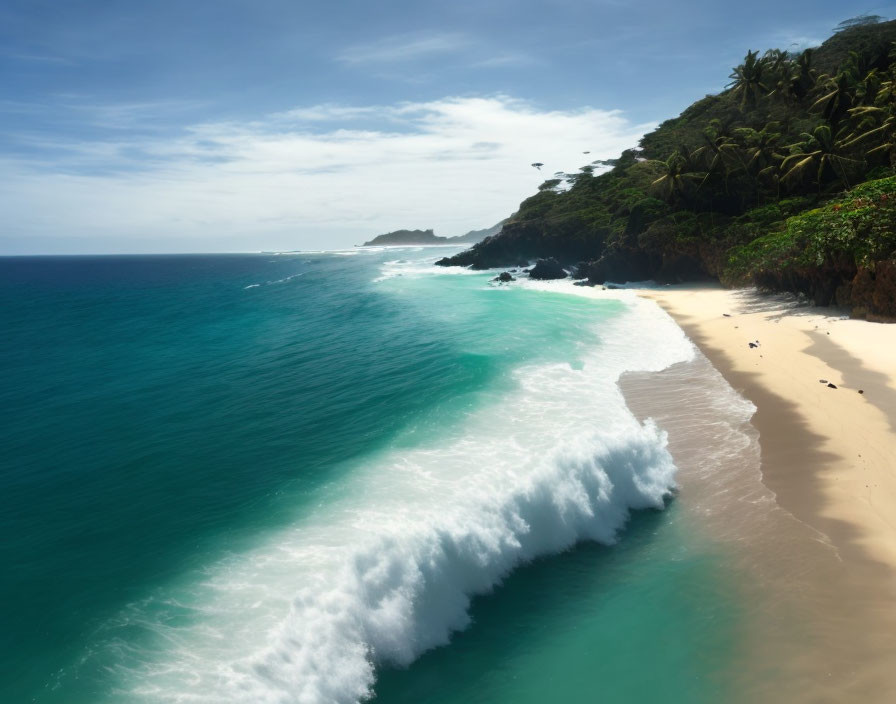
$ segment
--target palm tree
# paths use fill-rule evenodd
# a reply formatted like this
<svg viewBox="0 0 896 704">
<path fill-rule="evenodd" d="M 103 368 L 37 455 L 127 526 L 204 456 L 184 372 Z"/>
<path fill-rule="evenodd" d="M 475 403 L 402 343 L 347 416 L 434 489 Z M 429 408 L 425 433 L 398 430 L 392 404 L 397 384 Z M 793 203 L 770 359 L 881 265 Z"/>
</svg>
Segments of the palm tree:
<svg viewBox="0 0 896 704">
<path fill-rule="evenodd" d="M 849 140 L 843 143 L 843 147 L 848 148 L 872 138 L 878 138 L 882 142 L 865 152 L 869 155 L 885 152 L 889 153 L 891 166 L 896 167 L 896 114 L 883 108 L 866 106 L 849 111 L 855 115 L 869 118 L 873 121 L 868 129 L 851 135 Z M 869 122 L 865 122 L 866 128 Z"/>
<path fill-rule="evenodd" d="M 852 105 L 856 82 L 855 77 L 851 72 L 845 70 L 833 77 L 824 76 L 819 80 L 822 84 L 822 95 L 811 105 L 810 110 L 818 110 L 827 121 L 833 124 L 838 123 L 848 112 Z"/>
<path fill-rule="evenodd" d="M 806 49 L 794 60 L 788 61 L 776 77 L 775 86 L 770 95 L 789 103 L 797 102 L 803 99 L 816 84 L 816 72 L 812 65 L 813 54 L 811 49 Z"/>
<path fill-rule="evenodd" d="M 880 83 L 876 96 L 875 105 L 863 105 L 850 109 L 850 115 L 858 122 L 856 131 L 843 143 L 843 147 L 848 148 L 872 139 L 880 142 L 866 152 L 870 155 L 884 152 L 889 154 L 891 165 L 896 166 L 896 72 L 893 77 L 888 81 Z"/>
<path fill-rule="evenodd" d="M 701 133 L 705 144 L 693 152 L 693 156 L 698 159 L 705 165 L 707 173 L 704 179 L 704 184 L 712 175 L 722 172 L 724 177 L 726 193 L 728 189 L 728 177 L 742 165 L 737 155 L 738 145 L 731 137 L 726 134 L 719 120 L 712 120 L 709 126 Z"/>
<path fill-rule="evenodd" d="M 736 136 L 742 145 L 742 152 L 744 156 L 744 169 L 751 174 L 756 174 L 766 168 L 776 159 L 780 158 L 775 152 L 775 148 L 782 136 L 779 123 L 775 122 L 770 122 L 760 131 L 750 128 L 742 128 L 735 131 Z"/>
<path fill-rule="evenodd" d="M 719 120 L 712 120 L 703 132 L 704 145 L 694 151 L 694 157 L 700 160 L 706 170 L 706 174 L 700 184 L 701 189 L 714 176 L 721 174 L 725 189 L 725 193 L 729 194 L 728 179 L 732 174 L 743 169 L 743 161 L 738 143 L 728 135 Z M 710 204 L 712 201 L 712 194 L 710 194 Z"/>
<path fill-rule="evenodd" d="M 822 94 L 809 109 L 820 111 L 825 119 L 832 124 L 838 124 L 856 103 L 859 97 L 867 97 L 868 102 L 873 102 L 879 86 L 879 79 L 876 71 L 871 69 L 867 56 L 851 51 L 850 56 L 836 76 L 824 76 L 818 81 L 822 84 Z"/>
<path fill-rule="evenodd" d="M 855 88 L 854 102 L 856 106 L 867 106 L 874 105 L 880 92 L 882 85 L 882 78 L 878 69 L 872 69 L 867 72 L 862 80 L 856 83 Z"/>
<path fill-rule="evenodd" d="M 896 41 L 889 56 L 894 62 L 888 75 L 883 75 L 876 69 L 871 69 L 856 87 L 856 106 L 848 111 L 855 125 L 854 131 L 841 145 L 847 149 L 874 139 L 866 155 L 888 153 L 891 165 L 896 166 Z"/>
<path fill-rule="evenodd" d="M 849 166 L 861 166 L 861 161 L 844 156 L 841 151 L 842 143 L 837 141 L 829 124 L 816 126 L 812 133 L 802 133 L 803 141 L 792 146 L 793 153 L 784 159 L 781 165 L 782 174 L 781 181 L 786 185 L 792 185 L 804 179 L 806 174 L 813 173 L 820 193 L 824 184 L 826 173 L 831 172 L 849 187 L 848 170 Z"/>
<path fill-rule="evenodd" d="M 733 80 L 729 85 L 733 96 L 740 99 L 740 106 L 742 110 L 755 106 L 761 97 L 769 93 L 769 89 L 764 82 L 765 62 L 758 58 L 758 51 L 748 51 L 743 64 L 734 68 L 729 77 Z"/>
<path fill-rule="evenodd" d="M 753 184 L 757 201 L 760 195 L 761 185 L 765 182 L 770 183 L 777 194 L 779 190 L 781 173 L 780 166 L 784 156 L 776 152 L 776 146 L 783 136 L 778 122 L 769 122 L 760 131 L 750 128 L 741 128 L 734 131 L 735 137 L 739 143 L 738 153 L 741 159 L 745 172 Z"/>
<path fill-rule="evenodd" d="M 798 97 L 802 99 L 815 85 L 817 81 L 817 71 L 812 67 L 814 54 L 812 49 L 805 49 L 797 59 L 793 74 L 793 79 L 796 83 L 795 91 Z"/>
<path fill-rule="evenodd" d="M 672 203 L 676 201 L 688 201 L 696 188 L 696 184 L 705 178 L 706 173 L 697 170 L 697 160 L 694 152 L 690 152 L 685 146 L 679 146 L 674 153 L 664 161 L 649 162 L 659 167 L 662 171 L 662 175 L 652 182 L 651 186 L 666 201 Z"/>
</svg>

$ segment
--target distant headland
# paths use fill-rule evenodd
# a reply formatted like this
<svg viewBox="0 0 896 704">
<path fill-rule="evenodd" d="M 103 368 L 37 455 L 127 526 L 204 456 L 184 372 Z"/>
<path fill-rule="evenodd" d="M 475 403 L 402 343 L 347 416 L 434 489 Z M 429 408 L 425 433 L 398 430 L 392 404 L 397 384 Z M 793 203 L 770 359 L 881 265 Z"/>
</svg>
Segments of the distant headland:
<svg viewBox="0 0 896 704">
<path fill-rule="evenodd" d="M 502 221 L 493 226 L 485 229 L 468 231 L 465 235 L 450 237 L 436 236 L 433 229 L 421 230 L 411 230 L 403 229 L 379 235 L 360 246 L 409 245 L 439 245 L 462 244 L 475 244 L 490 236 L 499 233 L 505 221 Z"/>
</svg>

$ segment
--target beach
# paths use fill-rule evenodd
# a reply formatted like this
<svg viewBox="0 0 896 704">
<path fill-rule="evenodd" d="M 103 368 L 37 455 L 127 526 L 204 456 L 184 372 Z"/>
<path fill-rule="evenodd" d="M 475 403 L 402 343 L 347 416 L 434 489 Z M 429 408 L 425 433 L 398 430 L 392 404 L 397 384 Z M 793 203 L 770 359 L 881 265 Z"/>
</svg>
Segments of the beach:
<svg viewBox="0 0 896 704">
<path fill-rule="evenodd" d="M 842 701 L 844 696 L 861 696 L 883 702 L 894 691 L 893 654 L 892 606 L 896 601 L 896 402 L 896 326 L 849 319 L 842 310 L 814 308 L 788 296 L 768 296 L 751 289 L 727 290 L 707 284 L 640 290 L 640 295 L 655 301 L 669 313 L 730 385 L 757 408 L 751 422 L 757 432 L 762 483 L 773 494 L 776 505 L 794 520 L 781 520 L 774 529 L 756 524 L 746 548 L 748 571 L 762 574 L 769 603 L 777 601 L 779 613 L 769 623 L 793 609 L 801 610 L 815 636 L 801 646 L 776 632 L 777 626 L 758 627 L 756 649 L 801 671 L 786 677 L 794 686 L 806 685 L 800 699 Z M 675 453 L 675 431 L 670 431 L 670 446 L 687 482 L 688 458 Z"/>
<path fill-rule="evenodd" d="M 789 298 L 764 296 L 753 291 L 690 287 L 641 293 L 665 308 L 732 385 L 758 407 L 753 422 L 761 435 L 763 480 L 794 515 L 827 534 L 844 554 L 859 551 L 896 569 L 896 354 L 896 326 L 848 319 L 832 310 L 797 305 Z"/>
</svg>

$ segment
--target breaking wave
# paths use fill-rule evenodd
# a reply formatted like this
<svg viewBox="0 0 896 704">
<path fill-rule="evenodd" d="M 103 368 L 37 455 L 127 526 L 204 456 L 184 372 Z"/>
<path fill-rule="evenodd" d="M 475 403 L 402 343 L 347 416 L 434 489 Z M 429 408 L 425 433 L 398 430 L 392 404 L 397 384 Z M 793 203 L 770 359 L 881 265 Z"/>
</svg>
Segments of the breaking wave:
<svg viewBox="0 0 896 704">
<path fill-rule="evenodd" d="M 632 510 L 661 509 L 675 487 L 675 469 L 663 434 L 651 421 L 639 423 L 626 406 L 616 381 L 627 370 L 654 371 L 693 357 L 693 348 L 673 322 L 655 306 L 622 291 L 606 293 L 629 303 L 625 311 L 600 327 L 600 345 L 584 354 L 582 364 L 557 363 L 522 366 L 515 371 L 513 392 L 484 394 L 463 422 L 434 441 L 413 447 L 393 447 L 363 461 L 340 486 L 332 488 L 315 510 L 251 550 L 213 566 L 200 579 L 128 609 L 118 625 L 138 624 L 152 631 L 155 645 L 120 656 L 118 694 L 130 701 L 164 702 L 341 703 L 362 701 L 373 694 L 378 665 L 408 665 L 426 650 L 448 643 L 453 633 L 468 626 L 470 598 L 490 591 L 514 568 L 537 557 L 563 551 L 584 540 L 613 544 Z M 578 294 L 573 286 L 552 288 Z"/>
</svg>

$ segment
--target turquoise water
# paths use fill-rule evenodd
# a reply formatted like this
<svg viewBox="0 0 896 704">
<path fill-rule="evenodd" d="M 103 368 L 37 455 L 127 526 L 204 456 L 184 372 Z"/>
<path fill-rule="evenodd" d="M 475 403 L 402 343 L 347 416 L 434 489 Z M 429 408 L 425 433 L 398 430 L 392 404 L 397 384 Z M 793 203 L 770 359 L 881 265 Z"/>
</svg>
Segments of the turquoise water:
<svg viewBox="0 0 896 704">
<path fill-rule="evenodd" d="M 623 300 L 596 300 L 524 285 L 491 286 L 488 276 L 434 271 L 431 249 L 312 254 L 0 259 L 0 441 L 0 515 L 2 700 L 59 702 L 204 701 L 438 701 L 639 701 L 661 689 L 669 702 L 715 701 L 723 695 L 741 622 L 724 560 L 699 538 L 672 496 L 674 469 L 658 430 L 628 414 L 614 381 L 624 369 L 659 369 L 689 355 L 678 329 Z"/>
</svg>

